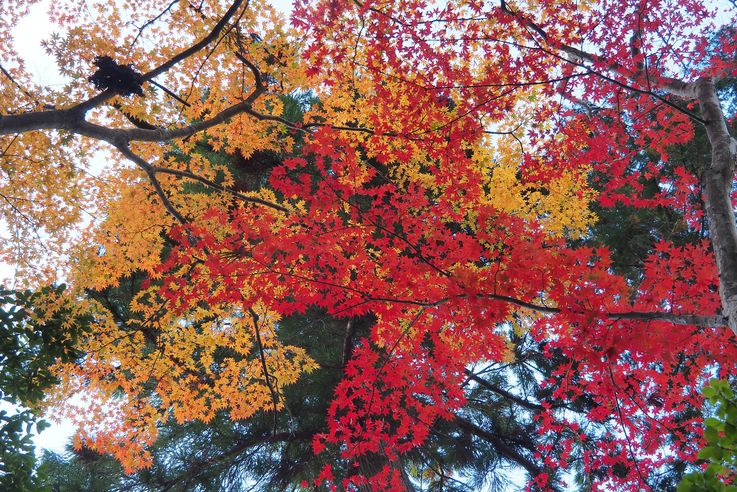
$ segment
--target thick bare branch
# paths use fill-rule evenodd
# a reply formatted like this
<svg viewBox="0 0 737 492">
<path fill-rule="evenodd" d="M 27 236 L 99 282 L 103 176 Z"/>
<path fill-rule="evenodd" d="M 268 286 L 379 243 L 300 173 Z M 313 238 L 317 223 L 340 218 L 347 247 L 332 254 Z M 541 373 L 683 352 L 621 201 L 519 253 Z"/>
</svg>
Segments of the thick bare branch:
<svg viewBox="0 0 737 492">
<path fill-rule="evenodd" d="M 542 405 L 530 402 L 499 387 L 482 378 L 466 368 L 465 372 L 469 379 L 477 383 L 487 389 L 518 405 L 533 411 L 542 411 L 546 409 Z"/>
<path fill-rule="evenodd" d="M 70 110 L 48 110 L 9 115 L 0 115 L 0 135 L 16 134 L 40 130 L 65 130 L 72 125 L 80 123 L 83 117 L 83 113 L 77 113 Z"/>
<path fill-rule="evenodd" d="M 492 444 L 497 452 L 504 457 L 513 461 L 527 470 L 533 477 L 543 472 L 542 468 L 520 453 L 494 433 L 488 431 L 469 421 L 457 415 L 455 420 L 461 428 L 482 439 Z"/>
<path fill-rule="evenodd" d="M 710 166 L 702 173 L 702 182 L 705 207 L 709 225 L 709 231 L 719 273 L 720 285 L 720 293 L 724 315 L 728 318 L 730 328 L 737 334 L 737 228 L 731 194 L 737 155 L 737 144 L 734 138 L 729 134 L 717 96 L 714 81 L 710 79 L 702 79 L 697 86 L 701 110 L 707 122 L 705 126 L 707 136 L 711 145 L 712 157 Z"/>
<path fill-rule="evenodd" d="M 153 129 L 135 128 L 112 128 L 85 121 L 83 113 L 73 110 L 60 110 L 46 111 L 0 116 L 0 135 L 20 133 L 38 130 L 62 130 L 100 140 L 119 143 L 128 143 L 137 141 L 146 142 L 163 142 L 188 137 L 205 130 L 226 122 L 236 115 L 248 112 L 255 101 L 264 93 L 265 89 L 261 88 L 253 91 L 246 99 L 223 110 L 212 117 L 203 121 L 175 128 L 157 128 Z"/>
</svg>

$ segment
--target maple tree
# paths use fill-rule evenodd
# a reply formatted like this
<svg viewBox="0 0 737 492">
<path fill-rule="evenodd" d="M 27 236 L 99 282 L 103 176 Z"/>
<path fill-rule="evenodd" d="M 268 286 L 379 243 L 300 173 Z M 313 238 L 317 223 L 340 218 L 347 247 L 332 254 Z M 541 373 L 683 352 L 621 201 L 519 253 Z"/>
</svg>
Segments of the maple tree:
<svg viewBox="0 0 737 492">
<path fill-rule="evenodd" d="M 718 30 L 707 1 L 509 2 L 296 2 L 290 24 L 265 2 L 148 2 L 145 6 L 68 0 L 53 3 L 49 15 L 60 31 L 45 44 L 69 82 L 60 90 L 37 85 L 11 47 L 12 27 L 34 2 L 16 1 L 0 5 L 3 85 L 1 89 L 2 209 L 11 237 L 2 252 L 30 285 L 68 279 L 95 322 L 81 343 L 85 358 L 56 367 L 61 383 L 47 403 L 81 420 L 77 444 L 116 456 L 128 472 L 151 465 L 150 447 L 162 422 L 210 422 L 223 412 L 236 421 L 272 413 L 275 436 L 289 387 L 319 368 L 300 342 L 279 339 L 281 320 L 314 307 L 345 321 L 344 367 L 325 415 L 327 427 L 313 436 L 313 452 L 332 458 L 305 486 L 409 489 L 401 458 L 429 441 L 433 427 L 455 419 L 468 406 L 467 369 L 476 362 L 511 362 L 515 352 L 510 331 L 527 332 L 558 365 L 545 377 L 534 417 L 539 433 L 535 457 L 544 464 L 527 466 L 533 487 L 558 489 L 565 478 L 555 470 L 578 465 L 596 487 L 651 490 L 660 470 L 676 461 L 694 462 L 702 440 L 699 387 L 710 374 L 733 375 L 737 326 L 737 238 L 731 194 L 737 146 L 718 98 L 717 83 L 735 76 L 735 30 L 730 24 Z M 615 207 L 670 213 L 683 235 L 654 233 L 628 273 L 616 269 L 617 251 L 586 245 L 598 217 Z M 119 287 L 142 273 L 148 277 L 122 305 L 106 303 L 91 293 Z M 706 162 L 678 162 L 681 150 L 699 134 L 710 155 Z M 365 337 L 353 333 L 354 319 L 374 319 Z M 571 416 L 571 406 L 581 407 L 586 419 Z"/>
</svg>

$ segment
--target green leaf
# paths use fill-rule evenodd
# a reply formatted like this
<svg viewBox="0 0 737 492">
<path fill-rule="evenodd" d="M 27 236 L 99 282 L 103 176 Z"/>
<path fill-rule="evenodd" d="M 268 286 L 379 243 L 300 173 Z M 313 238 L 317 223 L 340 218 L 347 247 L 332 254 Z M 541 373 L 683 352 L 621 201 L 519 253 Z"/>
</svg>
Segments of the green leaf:
<svg viewBox="0 0 737 492">
<path fill-rule="evenodd" d="M 690 480 L 690 476 L 687 476 L 681 481 L 677 487 L 677 492 L 691 492 L 696 490 L 693 484 Z"/>
<path fill-rule="evenodd" d="M 717 430 L 721 430 L 722 429 L 724 424 L 721 420 L 714 418 L 707 418 L 703 421 L 707 429 L 712 428 Z"/>
<path fill-rule="evenodd" d="M 723 454 L 721 448 L 714 446 L 707 446 L 701 450 L 698 454 L 699 459 L 706 459 L 714 461 L 720 460 Z"/>
</svg>

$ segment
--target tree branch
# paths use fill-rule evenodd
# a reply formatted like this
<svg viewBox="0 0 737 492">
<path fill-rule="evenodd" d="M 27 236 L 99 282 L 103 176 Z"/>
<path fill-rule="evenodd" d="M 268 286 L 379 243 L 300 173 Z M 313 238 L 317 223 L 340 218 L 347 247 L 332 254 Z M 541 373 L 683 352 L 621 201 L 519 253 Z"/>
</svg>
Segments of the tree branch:
<svg viewBox="0 0 737 492">
<path fill-rule="evenodd" d="M 118 103 L 111 105 L 117 110 L 131 123 L 138 128 L 148 130 L 154 130 L 160 128 L 132 115 L 126 112 L 124 108 Z"/>
<path fill-rule="evenodd" d="M 545 314 L 559 314 L 567 312 L 578 314 L 591 314 L 594 318 L 616 320 L 664 321 L 679 325 L 695 326 L 705 328 L 728 326 L 728 320 L 726 316 L 718 315 L 703 315 L 681 314 L 657 311 L 645 312 L 634 311 L 606 312 L 588 311 L 580 308 L 564 309 L 537 304 L 509 296 L 497 294 L 478 294 L 479 298 L 487 299 L 511 304 L 526 309 Z M 464 294 L 432 300 L 422 300 L 372 296 L 367 292 L 345 285 L 296 274 L 290 271 L 270 270 L 271 272 L 318 284 L 352 292 L 364 298 L 360 302 L 331 313 L 334 315 L 351 310 L 367 303 L 380 302 L 403 304 L 427 308 L 437 307 L 456 299 L 468 299 L 468 295 Z"/>
<path fill-rule="evenodd" d="M 356 326 L 354 324 L 353 319 L 349 319 L 345 329 L 345 333 L 343 346 L 342 359 L 342 367 L 345 368 L 352 356 L 354 348 L 354 338 L 356 330 Z"/>
<path fill-rule="evenodd" d="M 152 169 L 155 173 L 168 174 L 184 178 L 188 178 L 201 183 L 208 187 L 219 191 L 228 193 L 243 201 L 262 205 L 284 213 L 290 213 L 289 209 L 281 205 L 256 197 L 250 197 L 230 188 L 223 186 L 196 174 L 186 171 L 167 168 L 159 166 L 153 166 Z"/>
<path fill-rule="evenodd" d="M 137 42 L 140 37 L 145 29 L 152 25 L 166 14 L 170 12 L 174 5 L 176 5 L 180 0 L 172 0 L 170 4 L 163 10 L 157 15 L 153 18 L 144 23 L 141 27 L 138 27 L 138 32 L 136 35 L 129 48 L 129 52 Z"/>
<path fill-rule="evenodd" d="M 469 378 L 485 388 L 523 407 L 533 411 L 542 411 L 546 409 L 541 405 L 530 402 L 499 387 L 480 377 L 468 369 L 463 370 Z"/>
<path fill-rule="evenodd" d="M 40 106 L 40 103 L 36 97 L 32 95 L 29 91 L 13 78 L 13 77 L 0 63 L 0 72 L 27 97 L 27 98 L 38 106 Z"/>
<path fill-rule="evenodd" d="M 251 316 L 261 363 L 265 381 L 270 391 L 272 397 L 273 415 L 273 428 L 272 433 L 276 436 L 278 411 L 277 406 L 279 400 L 278 395 L 271 381 L 271 375 L 269 374 L 265 356 L 264 349 L 261 338 L 259 324 L 260 317 L 250 306 L 248 309 Z"/>
<path fill-rule="evenodd" d="M 539 26 L 520 13 L 509 9 L 505 1 L 501 0 L 501 10 L 512 16 L 526 28 L 530 28 L 543 38 L 543 42 L 550 48 L 544 48 L 538 44 L 543 51 L 561 60 L 565 61 L 585 70 L 591 74 L 630 91 L 651 96 L 700 123 L 705 124 L 705 120 L 697 115 L 673 103 L 666 98 L 654 92 L 653 89 L 659 89 L 664 90 L 672 94 L 695 100 L 697 96 L 694 84 L 690 84 L 673 78 L 661 77 L 659 83 L 656 79 L 654 85 L 652 80 L 648 78 L 647 88 L 641 88 L 623 82 L 592 68 L 587 64 L 605 64 L 608 70 L 634 83 L 639 73 L 645 73 L 639 70 L 633 74 L 624 68 L 620 63 L 606 59 L 583 50 L 563 43 L 558 43 L 552 46 L 546 32 Z M 569 55 L 571 59 L 559 56 L 554 52 L 559 50 Z"/>
<path fill-rule="evenodd" d="M 273 434 L 257 436 L 246 439 L 242 439 L 225 452 L 216 456 L 210 457 L 200 462 L 188 467 L 186 471 L 180 475 L 172 479 L 166 481 L 160 484 L 160 490 L 165 491 L 170 490 L 179 485 L 187 485 L 189 481 L 197 477 L 204 472 L 206 468 L 229 460 L 237 456 L 249 448 L 267 443 L 288 442 L 296 440 L 309 440 L 314 435 L 316 431 L 310 430 L 295 432 L 285 432 Z"/>
<path fill-rule="evenodd" d="M 23 114 L 0 116 L 0 135 L 19 133 L 37 130 L 52 129 L 66 130 L 70 132 L 105 141 L 127 143 L 135 141 L 148 142 L 162 142 L 187 137 L 225 122 L 231 118 L 246 111 L 266 90 L 262 87 L 254 90 L 246 99 L 223 110 L 212 117 L 203 121 L 172 129 L 162 128 L 151 129 L 135 128 L 110 128 L 86 121 L 83 114 L 75 110 L 59 110 L 23 113 Z"/>
<path fill-rule="evenodd" d="M 139 128 L 132 130 L 106 128 L 85 121 L 84 117 L 88 111 L 115 96 L 115 91 L 107 90 L 87 100 L 65 109 L 31 112 L 13 115 L 0 115 L 0 135 L 50 129 L 64 130 L 109 142 L 126 143 L 133 141 L 164 141 L 188 136 L 221 123 L 242 111 L 245 106 L 250 106 L 264 91 L 264 87 L 258 87 L 246 100 L 223 111 L 207 121 L 173 130 Z M 142 80 L 148 81 L 165 72 L 178 63 L 196 53 L 212 42 L 220 33 L 243 4 L 243 0 L 236 0 L 213 28 L 207 36 L 154 69 L 142 75 Z"/>
<path fill-rule="evenodd" d="M 221 32 L 243 3 L 243 0 L 235 0 L 231 6 L 208 34 L 198 42 L 174 56 L 159 66 L 142 75 L 142 81 L 148 81 L 164 73 L 177 64 L 201 50 L 215 39 Z M 71 112 L 83 115 L 89 110 L 98 106 L 116 95 L 115 91 L 107 90 L 95 96 L 70 108 Z"/>
<path fill-rule="evenodd" d="M 470 421 L 456 415 L 455 421 L 458 423 L 459 427 L 476 436 L 481 438 L 486 441 L 491 443 L 499 454 L 513 461 L 527 470 L 532 476 L 536 476 L 542 473 L 543 469 L 509 445 L 496 435 L 482 428 Z"/>
<path fill-rule="evenodd" d="M 167 211 L 182 224 L 186 224 L 188 221 L 176 209 L 170 201 L 155 175 L 154 167 L 152 166 L 141 157 L 132 152 L 129 147 L 122 145 L 116 147 L 124 156 L 136 164 L 144 170 Z"/>
<path fill-rule="evenodd" d="M 704 327 L 727 326 L 729 322 L 725 316 L 717 315 L 708 316 L 704 315 L 678 314 L 674 313 L 654 311 L 650 312 L 625 311 L 623 312 L 614 312 L 594 313 L 606 319 L 615 320 L 663 321 L 679 325 L 690 325 Z M 576 312 L 577 310 L 566 310 L 558 308 L 553 308 L 520 300 L 512 297 L 500 295 L 488 295 L 487 297 L 491 299 L 509 303 L 538 312 L 549 314 L 557 314 L 566 311 Z"/>
</svg>

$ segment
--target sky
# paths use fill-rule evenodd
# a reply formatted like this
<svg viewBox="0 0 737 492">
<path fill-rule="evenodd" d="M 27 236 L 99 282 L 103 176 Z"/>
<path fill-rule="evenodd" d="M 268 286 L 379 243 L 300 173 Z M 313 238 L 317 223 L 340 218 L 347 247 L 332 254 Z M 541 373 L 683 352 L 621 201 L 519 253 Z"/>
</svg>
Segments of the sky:
<svg viewBox="0 0 737 492">
<path fill-rule="evenodd" d="M 51 86 L 62 84 L 63 80 L 57 71 L 52 57 L 46 54 L 41 46 L 41 40 L 51 35 L 51 27 L 46 15 L 47 2 L 45 1 L 31 8 L 30 15 L 20 21 L 16 27 L 14 37 L 16 50 L 26 61 L 28 70 L 34 75 L 35 79 L 44 85 Z M 40 434 L 33 437 L 39 454 L 44 448 L 61 453 L 65 446 L 74 431 L 74 427 L 71 422 L 67 421 L 53 424 Z M 8 265 L 0 264 L 0 279 L 12 279 L 13 269 Z M 6 401 L 0 401 L 0 410 L 5 410 L 13 414 L 16 407 Z"/>
<path fill-rule="evenodd" d="M 43 85 L 52 87 L 63 83 L 63 79 L 56 68 L 53 58 L 45 52 L 41 45 L 41 41 L 51 36 L 52 27 L 48 20 L 46 13 L 49 0 L 45 0 L 31 8 L 30 14 L 19 22 L 15 30 L 15 47 L 19 54 L 25 59 L 28 69 L 37 81 Z"/>
</svg>

